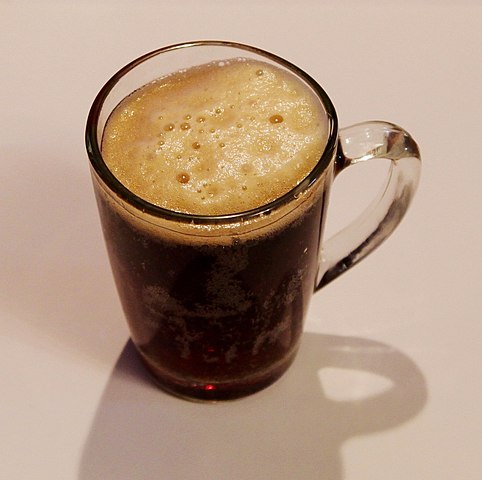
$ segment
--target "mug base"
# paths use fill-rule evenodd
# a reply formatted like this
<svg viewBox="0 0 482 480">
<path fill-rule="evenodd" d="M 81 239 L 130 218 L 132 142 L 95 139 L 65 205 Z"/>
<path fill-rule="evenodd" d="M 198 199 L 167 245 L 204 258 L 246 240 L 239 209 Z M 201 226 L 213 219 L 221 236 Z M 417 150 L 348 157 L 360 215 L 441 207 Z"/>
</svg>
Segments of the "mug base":
<svg viewBox="0 0 482 480">
<path fill-rule="evenodd" d="M 140 352 L 138 352 L 140 358 L 155 384 L 161 389 L 170 395 L 195 402 L 210 403 L 221 401 L 226 401 L 239 399 L 251 395 L 264 389 L 276 382 L 288 369 L 293 362 L 297 352 L 297 348 L 282 361 L 278 363 L 267 372 L 246 378 L 226 381 L 204 381 L 175 378 L 167 374 L 158 366 L 154 364 Z"/>
</svg>

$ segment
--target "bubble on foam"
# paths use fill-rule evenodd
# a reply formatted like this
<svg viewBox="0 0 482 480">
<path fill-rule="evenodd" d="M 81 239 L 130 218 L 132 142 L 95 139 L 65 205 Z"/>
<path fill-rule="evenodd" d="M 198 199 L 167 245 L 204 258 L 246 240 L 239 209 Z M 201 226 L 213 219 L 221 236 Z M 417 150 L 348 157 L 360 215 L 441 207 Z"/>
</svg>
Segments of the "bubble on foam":
<svg viewBox="0 0 482 480">
<path fill-rule="evenodd" d="M 278 114 L 274 114 L 276 115 L 272 115 L 269 119 L 270 123 L 275 124 L 282 123 L 284 119 L 283 116 L 282 116 Z"/>
<path fill-rule="evenodd" d="M 185 172 L 180 172 L 176 177 L 177 181 L 182 184 L 188 183 L 190 179 L 190 175 L 189 174 Z"/>
</svg>

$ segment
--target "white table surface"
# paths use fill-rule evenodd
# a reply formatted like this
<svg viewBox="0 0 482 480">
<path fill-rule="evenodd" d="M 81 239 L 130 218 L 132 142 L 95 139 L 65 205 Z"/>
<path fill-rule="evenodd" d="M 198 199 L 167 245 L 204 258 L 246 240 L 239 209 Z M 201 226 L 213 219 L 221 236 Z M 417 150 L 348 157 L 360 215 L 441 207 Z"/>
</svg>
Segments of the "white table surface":
<svg viewBox="0 0 482 480">
<path fill-rule="evenodd" d="M 480 480 L 482 476 L 482 266 L 481 262 L 482 64 L 482 3 L 474 1 L 364 1 L 184 0 L 180 2 L 101 0 L 27 2 L 0 0 L 0 479 L 121 480 L 279 479 L 286 480 Z M 342 126 L 369 119 L 386 119 L 402 125 L 414 135 L 423 151 L 423 175 L 418 194 L 405 220 L 392 238 L 362 263 L 317 294 L 312 300 L 300 355 L 291 370 L 275 386 L 243 400 L 215 405 L 195 404 L 170 397 L 151 385 L 134 356 L 107 262 L 91 186 L 83 139 L 85 119 L 92 100 L 108 77 L 133 58 L 163 45 L 202 38 L 231 39 L 270 50 L 303 67 L 322 84 L 334 101 Z M 330 213 L 330 232 L 342 226 L 373 196 L 381 177 L 378 168 L 359 166 L 337 178 Z"/>
</svg>

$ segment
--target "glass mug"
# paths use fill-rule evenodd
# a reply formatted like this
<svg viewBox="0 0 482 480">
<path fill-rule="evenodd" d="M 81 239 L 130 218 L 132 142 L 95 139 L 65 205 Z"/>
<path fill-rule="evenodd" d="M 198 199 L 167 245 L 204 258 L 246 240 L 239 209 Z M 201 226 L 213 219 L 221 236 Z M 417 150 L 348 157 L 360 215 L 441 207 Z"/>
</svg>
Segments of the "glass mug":
<svg viewBox="0 0 482 480">
<path fill-rule="evenodd" d="M 216 41 L 198 41 L 161 48 L 137 59 L 116 73 L 101 90 L 91 107 L 86 128 L 86 143 L 103 231 L 116 284 L 134 344 L 143 362 L 161 388 L 177 396 L 195 400 L 227 400 L 251 394 L 275 382 L 290 366 L 299 347 L 304 318 L 312 294 L 362 259 L 391 234 L 403 217 L 415 192 L 420 174 L 420 159 L 418 147 L 410 135 L 398 126 L 383 122 L 366 122 L 339 130 L 335 110 L 327 94 L 311 77 L 286 60 L 257 48 L 236 43 Z M 328 118 L 328 136 L 324 150 L 312 171 L 292 190 L 273 201 L 244 212 L 219 215 L 193 215 L 167 210 L 144 200 L 130 191 L 112 173 L 102 158 L 101 145 L 106 121 L 119 102 L 137 89 L 162 76 L 198 65 L 238 57 L 259 60 L 294 74 L 314 95 Z M 330 187 L 335 177 L 348 166 L 374 158 L 389 158 L 391 166 L 384 192 L 358 219 L 331 239 L 322 240 Z"/>
</svg>

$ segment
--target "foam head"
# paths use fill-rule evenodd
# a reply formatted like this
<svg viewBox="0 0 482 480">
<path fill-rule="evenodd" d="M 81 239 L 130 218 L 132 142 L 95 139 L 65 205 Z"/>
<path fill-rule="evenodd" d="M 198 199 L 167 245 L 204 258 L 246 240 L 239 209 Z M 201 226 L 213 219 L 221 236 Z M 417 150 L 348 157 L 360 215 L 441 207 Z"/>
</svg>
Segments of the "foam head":
<svg viewBox="0 0 482 480">
<path fill-rule="evenodd" d="M 103 158 L 114 175 L 135 194 L 154 204 L 170 210 L 197 215 L 220 215 L 245 211 L 267 204 L 291 190 L 307 176 L 318 162 L 325 146 L 328 133 L 327 116 L 320 101 L 308 87 L 292 74 L 266 63 L 244 58 L 236 58 L 193 67 L 158 79 L 144 86 L 122 101 L 109 118 L 104 133 L 102 145 Z"/>
</svg>

